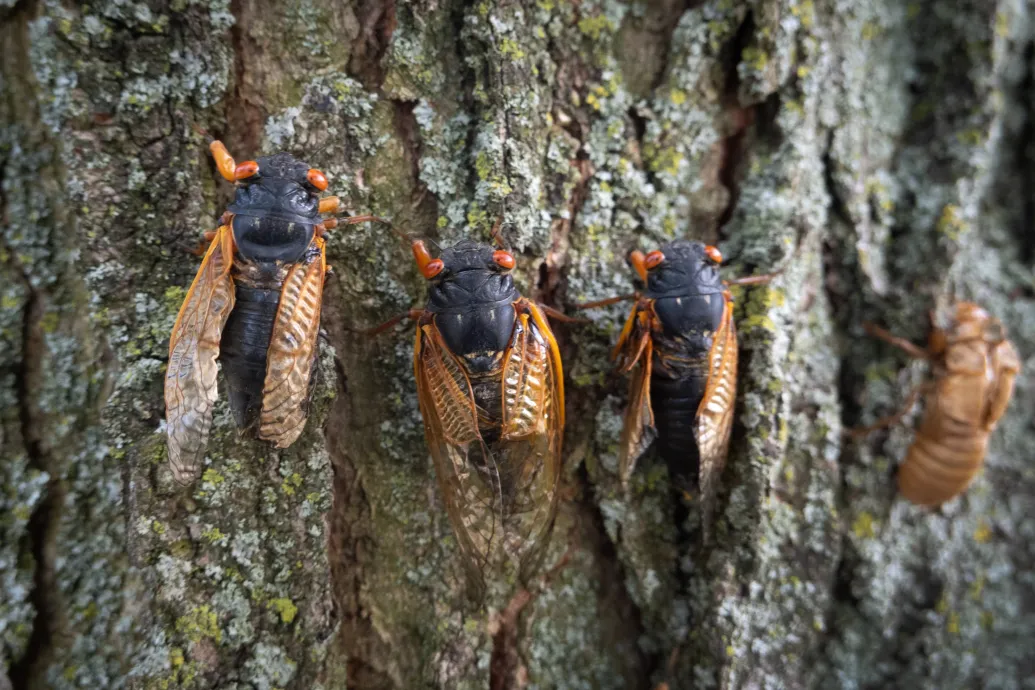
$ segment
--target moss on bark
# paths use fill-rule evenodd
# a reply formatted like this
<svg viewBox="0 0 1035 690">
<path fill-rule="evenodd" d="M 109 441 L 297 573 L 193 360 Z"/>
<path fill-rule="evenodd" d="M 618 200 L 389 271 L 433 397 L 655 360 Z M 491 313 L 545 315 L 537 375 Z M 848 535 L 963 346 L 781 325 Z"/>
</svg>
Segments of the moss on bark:
<svg viewBox="0 0 1035 690">
<path fill-rule="evenodd" d="M 957 297 L 972 297 L 1003 318 L 1030 371 L 1035 344 L 1031 179 L 1034 19 L 1026 2 L 776 0 L 632 3 L 586 0 L 265 3 L 255 0 L 62 3 L 2 2 L 0 325 L 0 653 L 13 688 L 485 688 L 495 630 L 515 586 L 497 581 L 485 612 L 466 603 L 453 540 L 424 447 L 411 370 L 409 329 L 366 339 L 356 331 L 421 301 L 423 287 L 397 237 L 378 226 L 343 227 L 331 234 L 319 387 L 306 433 L 290 450 L 276 452 L 238 434 L 221 403 L 202 480 L 187 492 L 174 487 L 165 466 L 162 383 L 169 331 L 198 261 L 186 252 L 215 221 L 232 192 L 215 173 L 193 124 L 225 140 L 240 159 L 286 149 L 324 170 L 352 213 L 375 213 L 439 242 L 482 238 L 502 213 L 524 293 L 561 308 L 630 291 L 626 252 L 684 235 L 720 244 L 732 276 L 785 268 L 772 286 L 737 291 L 741 359 L 738 414 L 713 546 L 697 544 L 695 498 L 674 495 L 662 463 L 645 456 L 627 493 L 616 480 L 616 450 L 625 385 L 609 375 L 607 356 L 624 316 L 622 306 L 592 312 L 589 326 L 558 326 L 568 379 L 565 491 L 549 562 L 574 554 L 521 616 L 510 685 L 541 688 L 764 687 L 1024 688 L 1032 667 L 1032 443 L 1035 400 L 1029 371 L 992 442 L 985 472 L 967 495 L 930 514 L 895 499 L 892 472 L 912 437 L 907 426 L 845 444 L 841 430 L 888 413 L 925 372 L 865 337 L 859 323 L 871 319 L 920 342 L 928 309 Z"/>
</svg>

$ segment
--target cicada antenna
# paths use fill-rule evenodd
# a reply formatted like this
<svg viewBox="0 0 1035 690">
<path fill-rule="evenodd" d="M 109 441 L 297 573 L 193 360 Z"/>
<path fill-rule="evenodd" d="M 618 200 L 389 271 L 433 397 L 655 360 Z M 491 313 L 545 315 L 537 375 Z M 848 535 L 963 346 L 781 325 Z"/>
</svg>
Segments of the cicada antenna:
<svg viewBox="0 0 1035 690">
<path fill-rule="evenodd" d="M 505 211 L 501 211 L 493 225 L 490 231 L 491 237 L 498 247 L 509 252 L 511 250 L 502 233 L 501 230 L 504 220 Z"/>
<path fill-rule="evenodd" d="M 409 248 L 417 240 L 421 240 L 429 242 L 440 252 L 442 247 L 430 237 L 419 237 L 405 232 L 396 227 L 391 221 L 382 217 L 371 215 L 363 215 L 361 216 L 352 216 L 340 221 L 344 224 L 349 225 L 367 222 L 375 222 L 386 226 Z"/>
</svg>

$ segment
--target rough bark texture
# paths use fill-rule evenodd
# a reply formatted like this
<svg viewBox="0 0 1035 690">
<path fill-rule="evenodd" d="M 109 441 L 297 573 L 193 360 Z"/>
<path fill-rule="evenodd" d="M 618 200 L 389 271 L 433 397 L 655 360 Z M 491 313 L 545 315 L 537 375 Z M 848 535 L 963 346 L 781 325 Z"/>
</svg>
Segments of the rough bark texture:
<svg viewBox="0 0 1035 690">
<path fill-rule="evenodd" d="M 1034 8 L 1022 0 L 723 0 L 632 3 L 550 0 L 309 1 L 99 0 L 86 6 L 52 0 L 1 0 L 0 337 L 0 688 L 486 688 L 495 644 L 499 687 L 648 689 L 666 678 L 672 688 L 1035 688 L 1035 379 Z M 549 564 L 572 546 L 572 558 L 515 617 L 507 608 L 516 585 L 496 582 L 485 613 L 464 601 L 455 548 L 423 443 L 406 328 L 371 340 L 355 331 L 421 301 L 422 283 L 400 242 L 379 226 L 332 232 L 319 387 L 307 431 L 294 447 L 278 453 L 236 434 L 224 403 L 219 406 L 203 479 L 188 492 L 171 484 L 164 448 L 162 382 L 170 328 L 199 260 L 188 253 L 230 198 L 192 123 L 223 139 L 240 160 L 287 149 L 323 169 L 354 212 L 374 212 L 443 243 L 487 234 L 501 211 L 526 293 L 557 307 L 630 291 L 625 252 L 683 235 L 720 243 L 734 276 L 787 267 L 773 285 L 737 292 L 742 351 L 738 414 L 713 548 L 694 543 L 697 513 L 670 490 L 662 463 L 645 457 L 627 494 L 616 481 L 616 447 L 625 389 L 607 363 L 625 308 L 594 311 L 589 327 L 559 326 L 568 379 L 565 491 Z M 912 437 L 908 425 L 845 444 L 841 430 L 893 411 L 926 369 L 862 335 L 866 318 L 922 342 L 930 307 L 971 297 L 1003 318 L 1027 366 L 1007 416 L 994 436 L 983 475 L 965 496 L 931 513 L 896 500 L 892 473 Z"/>
</svg>

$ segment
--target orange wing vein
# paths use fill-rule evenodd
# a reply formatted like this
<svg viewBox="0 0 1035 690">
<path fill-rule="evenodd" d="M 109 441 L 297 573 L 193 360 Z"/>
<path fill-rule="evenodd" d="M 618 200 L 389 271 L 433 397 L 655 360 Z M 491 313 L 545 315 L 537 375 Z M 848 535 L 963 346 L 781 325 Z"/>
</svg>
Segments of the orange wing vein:
<svg viewBox="0 0 1035 690">
<path fill-rule="evenodd" d="M 234 304 L 234 287 L 230 272 L 233 254 L 232 232 L 229 226 L 221 226 L 209 248 L 181 308 L 170 337 L 170 351 L 165 384 L 169 459 L 174 480 L 184 485 L 197 478 L 211 426 L 212 409 L 218 395 L 217 380 L 221 333 Z"/>
<path fill-rule="evenodd" d="M 632 309 L 615 350 L 619 371 L 632 371 L 627 402 L 619 444 L 619 475 L 623 486 L 627 484 L 638 460 L 655 438 L 653 413 L 650 398 L 650 382 L 652 369 L 653 345 L 651 336 L 649 308 L 637 303 Z"/>
<path fill-rule="evenodd" d="M 433 321 L 426 317 L 418 323 L 414 354 L 414 366 L 421 414 L 424 422 L 425 436 L 434 464 L 441 495 L 459 544 L 473 590 L 479 594 L 483 589 L 482 572 L 485 566 L 486 542 L 491 542 L 496 528 L 496 515 L 498 511 L 498 477 L 491 476 L 491 468 L 474 467 L 468 459 L 474 445 L 476 455 L 487 456 L 478 428 L 478 415 L 469 381 L 461 366 L 444 342 Z"/>
<path fill-rule="evenodd" d="M 469 377 L 460 359 L 449 351 L 432 319 L 424 316 L 417 329 L 414 360 L 420 405 L 427 439 L 443 499 L 463 555 L 473 594 L 484 591 L 484 570 L 500 558 L 518 561 L 522 577 L 527 579 L 540 564 L 555 516 L 561 467 L 561 444 L 563 425 L 563 378 L 557 345 L 542 314 L 535 305 L 523 299 L 515 303 L 517 318 L 499 375 L 501 411 L 478 410 Z M 499 439 L 490 444 L 484 442 L 478 419 L 501 419 Z"/>
<path fill-rule="evenodd" d="M 311 255 L 307 261 L 293 266 L 284 281 L 267 357 L 267 370 L 264 383 L 262 408 L 259 420 L 259 438 L 272 442 L 278 449 L 290 446 L 302 434 L 308 412 L 309 394 L 321 314 L 322 295 L 326 268 L 325 246 L 322 238 L 313 238 L 320 253 Z"/>
<path fill-rule="evenodd" d="M 705 391 L 695 417 L 695 434 L 700 456 L 699 479 L 702 509 L 702 524 L 706 537 L 710 532 L 712 513 L 718 482 L 725 465 L 735 405 L 738 358 L 738 347 L 732 313 L 732 300 L 726 299 L 722 322 L 713 337 L 713 342 L 709 355 L 709 373 Z"/>
<path fill-rule="evenodd" d="M 563 370 L 556 341 L 541 310 L 529 300 L 523 298 L 515 304 L 517 317 L 510 343 L 504 357 L 503 376 L 503 432 L 497 454 L 504 505 L 505 546 L 510 555 L 518 559 L 522 578 L 527 581 L 536 574 L 542 562 L 555 519 L 562 466 L 562 449 L 564 418 Z"/>
</svg>

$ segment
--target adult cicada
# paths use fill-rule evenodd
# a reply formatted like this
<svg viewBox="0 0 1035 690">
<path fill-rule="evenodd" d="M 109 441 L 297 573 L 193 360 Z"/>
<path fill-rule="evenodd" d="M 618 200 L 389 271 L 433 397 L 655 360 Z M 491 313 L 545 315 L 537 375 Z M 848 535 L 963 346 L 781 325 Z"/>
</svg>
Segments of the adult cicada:
<svg viewBox="0 0 1035 690">
<path fill-rule="evenodd" d="M 552 311 L 522 296 L 512 281 L 515 258 L 510 252 L 465 239 L 433 258 L 422 240 L 410 243 L 418 268 L 430 284 L 426 307 L 408 312 L 417 322 L 414 356 L 414 369 L 426 440 L 434 463 L 440 491 L 468 571 L 472 595 L 484 591 L 484 571 L 500 563 L 517 563 L 520 578 L 527 581 L 539 568 L 554 524 L 562 463 L 561 454 L 564 423 L 564 392 L 562 367 L 558 346 L 544 315 Z M 404 314 L 372 331 L 376 333 L 406 318 Z"/>
<path fill-rule="evenodd" d="M 933 327 L 926 350 L 871 324 L 864 324 L 868 332 L 900 348 L 911 356 L 932 361 L 934 378 L 913 389 L 901 411 L 865 428 L 853 430 L 853 435 L 860 435 L 899 422 L 920 395 L 925 395 L 925 414 L 898 474 L 898 489 L 906 499 L 918 505 L 936 507 L 965 491 L 982 467 L 989 437 L 1010 401 L 1015 379 L 1020 370 L 1019 358 L 1001 323 L 976 304 L 960 301 L 947 328 Z"/>
<path fill-rule="evenodd" d="M 254 430 L 257 437 L 283 449 L 293 443 L 303 430 L 308 411 L 317 345 L 326 262 L 323 234 L 339 221 L 321 216 L 338 211 L 338 197 L 319 197 L 329 184 L 324 174 L 284 152 L 237 165 L 222 143 L 214 140 L 209 146 L 221 176 L 237 185 L 235 199 L 222 216 L 218 230 L 205 234 L 210 243 L 199 270 L 182 305 L 171 334 L 165 390 L 169 458 L 174 479 L 187 484 L 198 476 L 212 422 L 212 410 L 217 397 L 217 361 L 222 365 L 230 407 L 238 428 Z M 359 222 L 367 217 L 354 217 L 345 222 Z"/>
<path fill-rule="evenodd" d="M 628 258 L 647 291 L 582 305 L 586 309 L 630 299 L 635 300 L 613 353 L 619 372 L 632 374 L 619 446 L 619 473 L 622 484 L 627 484 L 638 459 L 655 440 L 659 453 L 675 476 L 696 476 L 700 491 L 704 532 L 708 534 L 718 480 L 725 465 L 736 397 L 738 349 L 730 284 L 761 284 L 773 279 L 773 274 L 723 281 L 718 271 L 723 258 L 716 247 L 679 239 L 645 255 L 637 249 Z"/>
</svg>

